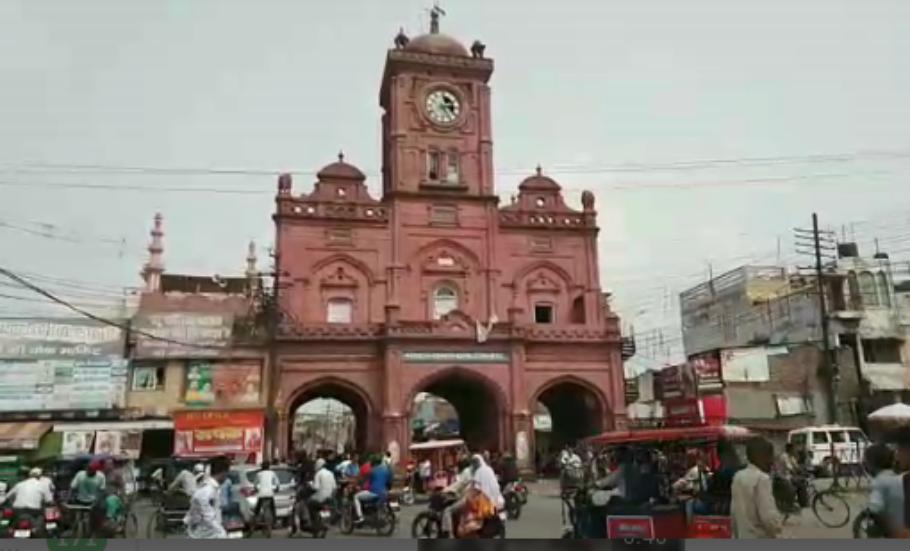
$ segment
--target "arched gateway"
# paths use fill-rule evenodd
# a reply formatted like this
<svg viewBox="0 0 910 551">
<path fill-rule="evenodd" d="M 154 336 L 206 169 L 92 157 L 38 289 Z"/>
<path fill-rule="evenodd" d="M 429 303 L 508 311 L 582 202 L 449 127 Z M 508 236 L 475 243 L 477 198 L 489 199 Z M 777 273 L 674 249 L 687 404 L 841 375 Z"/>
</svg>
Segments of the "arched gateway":
<svg viewBox="0 0 910 551">
<path fill-rule="evenodd" d="M 290 174 L 279 177 L 275 212 L 279 308 L 284 314 L 274 350 L 278 402 L 284 419 L 279 443 L 287 454 L 296 406 L 312 398 L 331 397 L 347 404 L 356 425 L 354 440 L 356 447 L 408 451 L 415 396 L 426 392 L 444 399 L 457 414 L 459 432 L 473 447 L 515 451 L 526 468 L 533 465 L 534 447 L 546 438 L 551 447 L 625 424 L 625 413 L 619 323 L 600 287 L 595 196 L 584 191 L 580 205 L 567 205 L 558 183 L 538 169 L 521 183 L 513 200 L 501 206 L 494 183 L 490 79 L 494 65 L 481 48 L 472 51 L 434 27 L 429 34 L 398 41 L 387 53 L 379 97 L 382 110 L 382 197 L 370 196 L 363 173 L 343 157 L 319 170 L 314 188 L 296 191 Z M 549 419 L 547 426 L 535 431 L 535 416 Z"/>
</svg>

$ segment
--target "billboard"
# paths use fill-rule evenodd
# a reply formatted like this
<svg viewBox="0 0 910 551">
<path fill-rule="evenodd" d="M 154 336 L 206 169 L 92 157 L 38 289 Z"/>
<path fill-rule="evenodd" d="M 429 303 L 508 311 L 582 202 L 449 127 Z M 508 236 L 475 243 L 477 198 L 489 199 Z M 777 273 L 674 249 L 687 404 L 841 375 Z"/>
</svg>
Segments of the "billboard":
<svg viewBox="0 0 910 551">
<path fill-rule="evenodd" d="M 92 410 L 109 409 L 123 406 L 127 373 L 127 360 L 119 358 L 107 359 L 100 358 L 88 360 L 65 359 L 43 360 L 0 360 L 0 412 L 46 411 L 72 410 L 77 409 Z"/>
<path fill-rule="evenodd" d="M 212 362 L 204 361 L 193 361 L 188 364 L 185 402 L 191 406 L 246 407 L 259 405 L 261 385 L 261 365 L 259 361 Z"/>
<path fill-rule="evenodd" d="M 136 329 L 136 340 L 135 357 L 144 359 L 161 358 L 174 358 L 217 357 L 229 346 L 232 334 L 233 316 L 218 314 L 186 313 L 160 313 L 156 314 L 137 314 L 132 326 Z"/>
<path fill-rule="evenodd" d="M 96 357 L 122 356 L 124 352 L 124 333 L 121 328 L 87 319 L 39 318 L 0 318 L 0 358 L 5 359 L 91 358 Z"/>
</svg>

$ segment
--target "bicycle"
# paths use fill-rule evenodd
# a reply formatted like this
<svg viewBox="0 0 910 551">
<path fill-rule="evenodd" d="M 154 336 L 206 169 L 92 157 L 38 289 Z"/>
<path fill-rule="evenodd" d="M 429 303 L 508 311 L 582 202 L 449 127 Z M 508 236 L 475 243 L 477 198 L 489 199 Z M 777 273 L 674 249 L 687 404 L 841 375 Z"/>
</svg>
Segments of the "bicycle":
<svg viewBox="0 0 910 551">
<path fill-rule="evenodd" d="M 813 513 L 820 523 L 829 528 L 839 528 L 846 525 L 850 521 L 851 511 L 848 503 L 840 494 L 844 491 L 842 487 L 831 487 L 820 491 L 816 486 L 812 477 L 808 477 L 800 484 L 804 484 L 807 495 L 807 501 Z M 778 509 L 783 513 L 784 523 L 792 515 L 802 510 L 798 497 L 794 495 L 788 504 L 781 496 L 776 496 L 778 503 Z"/>
<path fill-rule="evenodd" d="M 74 539 L 78 540 L 82 540 L 90 538 L 92 534 L 92 528 L 91 515 L 93 507 L 89 505 L 83 505 L 69 504 L 65 506 L 67 511 L 72 517 L 71 531 Z"/>
</svg>

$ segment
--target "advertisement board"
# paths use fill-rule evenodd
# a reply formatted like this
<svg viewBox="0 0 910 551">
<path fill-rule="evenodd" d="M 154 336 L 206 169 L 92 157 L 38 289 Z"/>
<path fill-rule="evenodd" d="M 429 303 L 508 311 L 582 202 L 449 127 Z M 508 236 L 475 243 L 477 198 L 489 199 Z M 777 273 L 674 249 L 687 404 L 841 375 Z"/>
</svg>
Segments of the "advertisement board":
<svg viewBox="0 0 910 551">
<path fill-rule="evenodd" d="M 225 454 L 243 461 L 258 460 L 263 450 L 264 413 L 258 410 L 220 411 L 207 410 L 203 411 L 176 412 L 174 416 L 175 440 L 174 456 L 209 456 L 219 454 Z"/>
<path fill-rule="evenodd" d="M 232 315 L 192 313 L 137 314 L 133 324 L 136 330 L 136 340 L 135 357 L 144 359 L 169 358 L 217 357 L 228 347 L 232 336 L 233 319 Z"/>
<path fill-rule="evenodd" d="M 246 407 L 259 405 L 261 385 L 261 365 L 259 361 L 235 362 L 219 362 L 195 361 L 188 365 L 185 401 L 189 406 Z"/>
<path fill-rule="evenodd" d="M 86 319 L 42 318 L 0 318 L 0 359 L 92 358 L 97 357 L 122 356 L 125 348 L 124 333 L 121 328 Z"/>
<path fill-rule="evenodd" d="M 700 393 L 719 391 L 723 389 L 723 383 L 721 373 L 721 367 L 719 354 L 715 352 L 692 356 L 689 361 L 695 371 L 698 383 L 698 389 Z"/>
<path fill-rule="evenodd" d="M 112 359 L 97 358 L 81 360 L 73 359 L 38 360 L 0 360 L 0 411 L 51 411 L 81 409 L 95 410 L 122 407 L 124 400 L 128 361 L 120 358 Z"/>
</svg>

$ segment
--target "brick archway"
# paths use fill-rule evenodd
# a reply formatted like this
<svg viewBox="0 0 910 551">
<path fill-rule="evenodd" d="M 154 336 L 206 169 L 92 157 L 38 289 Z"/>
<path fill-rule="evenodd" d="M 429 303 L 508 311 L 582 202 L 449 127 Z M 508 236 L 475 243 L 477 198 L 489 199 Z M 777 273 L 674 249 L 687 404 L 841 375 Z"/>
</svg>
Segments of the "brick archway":
<svg viewBox="0 0 910 551">
<path fill-rule="evenodd" d="M 550 379 L 539 387 L 531 396 L 529 403 L 530 411 L 536 411 L 538 401 L 546 407 L 550 415 L 552 425 L 545 442 L 547 450 L 541 450 L 543 442 L 538 442 L 535 437 L 535 450 L 542 453 L 546 451 L 553 452 L 568 443 L 573 443 L 611 428 L 613 424 L 609 400 L 599 387 L 592 382 L 574 375 L 564 375 Z"/>
<path fill-rule="evenodd" d="M 414 400 L 419 393 L 426 392 L 444 399 L 454 407 L 458 415 L 462 437 L 471 449 L 499 450 L 509 443 L 509 438 L 507 422 L 510 403 L 508 394 L 496 380 L 479 370 L 459 366 L 437 369 L 418 379 L 404 396 L 405 400 L 402 406 L 402 411 L 406 412 L 407 426 L 410 427 L 414 409 Z M 411 437 L 409 429 L 408 442 Z"/>
<path fill-rule="evenodd" d="M 355 446 L 358 451 L 363 451 L 378 446 L 375 436 L 378 432 L 377 410 L 368 393 L 355 383 L 333 376 L 325 376 L 304 384 L 294 390 L 287 401 L 287 424 L 284 442 L 288 452 L 294 452 L 293 434 L 294 420 L 297 411 L 302 405 L 319 398 L 334 399 L 349 407 L 353 412 L 355 419 Z"/>
</svg>

